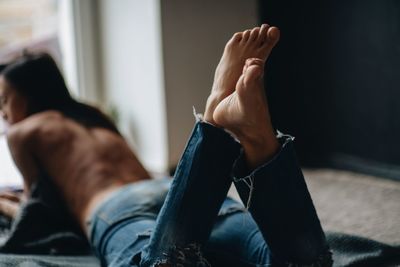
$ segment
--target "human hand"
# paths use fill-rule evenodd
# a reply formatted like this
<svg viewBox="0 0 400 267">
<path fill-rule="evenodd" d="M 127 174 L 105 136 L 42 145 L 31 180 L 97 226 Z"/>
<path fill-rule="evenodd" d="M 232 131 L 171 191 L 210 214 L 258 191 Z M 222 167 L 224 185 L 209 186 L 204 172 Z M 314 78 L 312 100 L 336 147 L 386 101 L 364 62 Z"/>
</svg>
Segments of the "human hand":
<svg viewBox="0 0 400 267">
<path fill-rule="evenodd" d="M 0 191 L 0 214 L 1 214 L 12 219 L 15 218 L 16 215 L 20 207 L 21 202 L 23 197 L 22 198 L 22 193 L 15 192 L 11 191 Z"/>
</svg>

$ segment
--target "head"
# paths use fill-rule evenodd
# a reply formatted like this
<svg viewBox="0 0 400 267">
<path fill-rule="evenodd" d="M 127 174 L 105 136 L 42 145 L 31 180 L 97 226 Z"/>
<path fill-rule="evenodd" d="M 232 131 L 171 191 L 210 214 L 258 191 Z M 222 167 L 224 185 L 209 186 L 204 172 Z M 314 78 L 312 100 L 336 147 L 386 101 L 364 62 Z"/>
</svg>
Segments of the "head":
<svg viewBox="0 0 400 267">
<path fill-rule="evenodd" d="M 52 110 L 58 111 L 86 127 L 99 127 L 106 128 L 119 134 L 117 129 L 110 119 L 96 108 L 77 101 L 71 97 L 68 90 L 62 75 L 54 60 L 47 54 L 42 53 L 38 54 L 25 54 L 10 63 L 0 66 L 0 110 L 3 117 L 10 125 L 14 124 L 36 113 Z"/>
<path fill-rule="evenodd" d="M 8 84 L 5 80 L 3 76 L 0 76 L 0 113 L 3 119 L 9 124 L 13 124 L 22 120 L 27 117 L 27 105 L 28 105 L 26 97 L 20 94 Z"/>
<path fill-rule="evenodd" d="M 52 58 L 48 54 L 25 54 L 8 64 L 3 66 L 0 70 L 0 97 L 1 109 L 3 117 L 8 123 L 12 124 L 16 123 L 33 114 L 43 111 L 53 109 L 59 109 L 61 106 L 68 105 L 72 100 L 60 71 Z"/>
</svg>

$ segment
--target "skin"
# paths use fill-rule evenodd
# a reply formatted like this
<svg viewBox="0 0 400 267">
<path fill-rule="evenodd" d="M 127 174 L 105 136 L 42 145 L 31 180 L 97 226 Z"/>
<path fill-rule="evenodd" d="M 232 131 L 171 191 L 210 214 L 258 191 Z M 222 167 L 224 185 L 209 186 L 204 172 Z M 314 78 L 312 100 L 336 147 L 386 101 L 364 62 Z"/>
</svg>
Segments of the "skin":
<svg viewBox="0 0 400 267">
<path fill-rule="evenodd" d="M 10 218 L 14 218 L 16 215 L 23 199 L 20 193 L 17 193 L 9 191 L 3 191 L 5 192 L 0 192 L 0 212 L 4 215 Z"/>
<path fill-rule="evenodd" d="M 3 119 L 9 123 L 13 124 L 24 119 L 26 117 L 27 109 L 27 103 L 26 99 L 13 89 L 5 80 L 3 76 L 0 76 L 0 115 Z M 15 217 L 20 205 L 21 201 L 25 201 L 21 194 L 9 191 L 0 192 L 0 212 L 5 215 L 12 218 Z"/>
<path fill-rule="evenodd" d="M 204 119 L 210 123 L 223 128 L 232 133 L 240 142 L 243 148 L 249 169 L 254 169 L 269 160 L 276 154 L 280 147 L 279 143 L 276 138 L 269 114 L 268 105 L 263 85 L 263 78 L 264 66 L 267 59 L 273 48 L 277 44 L 280 35 L 279 30 L 275 27 L 271 27 L 264 23 L 260 28 L 258 27 L 242 32 L 237 33 L 228 41 L 221 59 L 216 70 L 213 87 L 210 95 L 207 101 Z"/>
<path fill-rule="evenodd" d="M 126 184 L 150 178 L 149 174 L 140 163 L 123 138 L 108 130 L 100 128 L 89 129 L 54 111 L 48 111 L 29 116 L 26 112 L 27 100 L 11 87 L 4 78 L 0 79 L 0 95 L 7 98 L 2 107 L 2 115 L 11 125 L 7 136 L 10 149 L 15 162 L 24 177 L 25 186 L 24 190 L 27 195 L 31 186 L 40 176 L 40 165 L 54 180 L 55 184 L 65 200 L 70 210 L 84 231 L 85 223 L 96 206 L 115 190 Z M 271 158 L 279 148 L 269 117 L 268 107 L 262 84 L 262 75 L 265 61 L 279 38 L 279 32 L 276 27 L 263 26 L 235 34 L 227 44 L 215 74 L 213 87 L 206 106 L 204 120 L 229 131 L 237 137 L 243 146 L 249 168 L 253 169 Z M 19 105 L 13 104 L 15 100 Z"/>
</svg>

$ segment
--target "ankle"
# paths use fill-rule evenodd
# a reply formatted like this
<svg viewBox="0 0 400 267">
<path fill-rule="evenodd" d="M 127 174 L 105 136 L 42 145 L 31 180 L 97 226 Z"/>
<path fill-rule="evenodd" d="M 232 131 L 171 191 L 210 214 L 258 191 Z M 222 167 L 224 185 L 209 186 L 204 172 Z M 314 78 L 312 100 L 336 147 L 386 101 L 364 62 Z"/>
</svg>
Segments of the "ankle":
<svg viewBox="0 0 400 267">
<path fill-rule="evenodd" d="M 257 136 L 255 134 L 251 137 L 244 137 L 242 136 L 238 138 L 241 143 L 249 170 L 253 170 L 272 159 L 280 149 L 280 144 L 273 131 L 270 131 L 265 134 Z"/>
</svg>

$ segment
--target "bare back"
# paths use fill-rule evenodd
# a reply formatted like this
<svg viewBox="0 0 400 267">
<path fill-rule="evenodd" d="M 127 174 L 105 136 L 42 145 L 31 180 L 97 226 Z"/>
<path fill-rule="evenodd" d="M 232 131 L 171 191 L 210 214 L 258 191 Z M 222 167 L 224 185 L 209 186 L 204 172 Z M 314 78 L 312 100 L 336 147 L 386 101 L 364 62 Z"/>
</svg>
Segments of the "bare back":
<svg viewBox="0 0 400 267">
<path fill-rule="evenodd" d="M 125 184 L 149 178 L 149 174 L 140 163 L 123 138 L 117 134 L 102 128 L 93 128 L 89 129 L 57 112 L 50 111 L 29 117 L 14 127 L 9 135 L 10 148 L 14 158 L 22 153 L 28 153 L 27 148 L 30 146 L 17 146 L 15 142 L 25 143 L 27 139 L 31 140 L 33 156 L 37 161 L 31 165 L 37 165 L 37 173 L 40 180 L 40 172 L 44 171 L 50 176 L 61 193 L 72 213 L 83 227 L 88 216 L 94 207 L 111 192 Z M 33 181 L 29 181 L 28 174 L 22 173 L 28 188 Z M 21 166 L 16 158 L 17 165 L 21 170 Z M 21 138 L 12 137 L 18 134 Z M 12 151 L 17 149 L 24 151 Z"/>
</svg>

